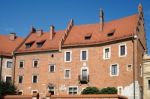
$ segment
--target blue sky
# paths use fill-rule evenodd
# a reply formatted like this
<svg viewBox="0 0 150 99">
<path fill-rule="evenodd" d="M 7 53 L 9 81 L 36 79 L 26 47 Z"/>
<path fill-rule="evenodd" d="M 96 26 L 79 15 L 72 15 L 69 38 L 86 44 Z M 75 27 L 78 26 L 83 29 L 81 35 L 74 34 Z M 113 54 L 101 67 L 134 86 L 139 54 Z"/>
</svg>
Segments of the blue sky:
<svg viewBox="0 0 150 99">
<path fill-rule="evenodd" d="M 38 29 L 42 29 L 45 31 L 49 31 L 49 29 L 50 25 L 54 25 L 57 30 L 64 29 L 65 29 L 68 22 L 71 18 L 75 20 L 74 21 L 76 25 L 81 24 L 86 24 L 95 23 L 99 22 L 99 10 L 100 8 L 104 9 L 105 19 L 105 21 L 109 21 L 134 14 L 138 12 L 137 7 L 139 3 L 142 3 L 144 12 L 145 23 L 145 27 L 147 38 L 147 43 L 150 53 L 150 0 L 0 0 L 0 34 L 8 34 L 11 32 L 15 32 L 19 36 L 26 37 L 29 32 L 32 25 Z"/>
</svg>

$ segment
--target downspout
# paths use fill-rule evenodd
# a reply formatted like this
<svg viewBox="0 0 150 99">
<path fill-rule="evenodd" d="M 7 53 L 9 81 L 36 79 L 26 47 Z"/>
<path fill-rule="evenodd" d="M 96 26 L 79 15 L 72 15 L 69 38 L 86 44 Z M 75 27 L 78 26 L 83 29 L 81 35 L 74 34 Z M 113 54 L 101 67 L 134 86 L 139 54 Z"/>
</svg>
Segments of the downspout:
<svg viewBox="0 0 150 99">
<path fill-rule="evenodd" d="M 13 84 L 15 84 L 15 73 L 16 61 L 16 56 L 14 54 L 13 61 L 14 61 L 13 66 Z"/>
<path fill-rule="evenodd" d="M 1 56 L 0 69 L 0 82 L 2 79 L 2 69 L 3 61 L 3 57 Z"/>
</svg>

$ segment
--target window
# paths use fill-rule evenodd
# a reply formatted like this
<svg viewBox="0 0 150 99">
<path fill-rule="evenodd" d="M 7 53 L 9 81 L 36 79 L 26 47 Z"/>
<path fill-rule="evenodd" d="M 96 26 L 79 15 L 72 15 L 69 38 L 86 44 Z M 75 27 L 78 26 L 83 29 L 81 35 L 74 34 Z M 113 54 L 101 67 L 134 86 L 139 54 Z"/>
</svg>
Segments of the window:
<svg viewBox="0 0 150 99">
<path fill-rule="evenodd" d="M 81 69 L 81 75 L 80 80 L 85 81 L 89 80 L 88 79 L 88 68 L 84 67 L 82 68 Z"/>
<path fill-rule="evenodd" d="M 88 58 L 88 51 L 86 50 L 81 50 L 80 59 L 82 61 L 86 61 Z"/>
<path fill-rule="evenodd" d="M 126 44 L 122 44 L 120 45 L 119 46 L 119 56 L 122 57 L 126 56 L 127 52 Z"/>
<path fill-rule="evenodd" d="M 55 72 L 55 65 L 54 64 L 50 64 L 49 67 L 49 72 Z"/>
<path fill-rule="evenodd" d="M 23 81 L 23 76 L 18 76 L 18 83 L 22 83 Z"/>
<path fill-rule="evenodd" d="M 112 64 L 114 65 L 111 65 L 110 71 L 110 75 L 113 76 L 118 76 L 119 74 L 119 66 L 116 64 Z"/>
<path fill-rule="evenodd" d="M 30 48 L 33 44 L 35 41 L 31 41 L 25 44 L 26 48 Z"/>
<path fill-rule="evenodd" d="M 5 76 L 5 82 L 12 82 L 12 77 L 10 76 Z"/>
<path fill-rule="evenodd" d="M 7 68 L 12 68 L 12 61 L 7 61 L 7 66 L 6 64 Z"/>
<path fill-rule="evenodd" d="M 90 40 L 92 35 L 92 33 L 87 33 L 84 38 L 86 40 Z"/>
<path fill-rule="evenodd" d="M 39 67 L 38 66 L 39 61 L 37 60 L 33 60 L 33 67 L 35 68 Z"/>
<path fill-rule="evenodd" d="M 65 62 L 71 62 L 72 58 L 71 60 L 72 55 L 71 57 L 71 51 L 66 51 L 65 54 Z"/>
<path fill-rule="evenodd" d="M 38 48 L 41 48 L 45 42 L 47 40 L 43 40 L 41 41 L 36 43 Z"/>
<path fill-rule="evenodd" d="M 70 70 L 68 69 L 66 69 L 64 74 L 65 78 L 65 79 L 69 79 L 70 77 Z"/>
<path fill-rule="evenodd" d="M 38 90 L 32 90 L 32 94 L 37 93 L 38 93 Z"/>
<path fill-rule="evenodd" d="M 110 59 L 110 47 L 106 48 L 104 48 L 103 51 L 103 59 Z"/>
<path fill-rule="evenodd" d="M 121 85 L 119 88 L 118 86 L 118 91 L 117 91 L 119 95 L 122 95 L 123 87 Z"/>
<path fill-rule="evenodd" d="M 148 80 L 148 90 L 150 90 L 150 80 Z"/>
<path fill-rule="evenodd" d="M 55 91 L 54 90 L 54 86 L 48 86 L 48 92 L 52 94 L 50 95 L 54 95 Z"/>
<path fill-rule="evenodd" d="M 19 66 L 19 68 L 23 68 L 24 66 L 24 61 L 20 61 Z"/>
<path fill-rule="evenodd" d="M 69 95 L 73 95 L 78 94 L 78 88 L 76 87 L 69 87 L 68 89 L 68 93 Z"/>
<path fill-rule="evenodd" d="M 129 64 L 127 66 L 127 71 L 131 71 L 132 70 L 132 66 L 133 65 Z"/>
<path fill-rule="evenodd" d="M 37 83 L 38 81 L 38 76 L 37 75 L 33 75 L 32 78 L 32 83 Z"/>
</svg>

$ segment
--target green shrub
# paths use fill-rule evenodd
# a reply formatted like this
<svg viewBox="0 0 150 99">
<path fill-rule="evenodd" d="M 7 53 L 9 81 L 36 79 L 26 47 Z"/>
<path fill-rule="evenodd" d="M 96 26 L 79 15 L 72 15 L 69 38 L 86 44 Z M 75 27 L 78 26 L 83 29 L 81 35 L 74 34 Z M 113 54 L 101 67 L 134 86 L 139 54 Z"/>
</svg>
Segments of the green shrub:
<svg viewBox="0 0 150 99">
<path fill-rule="evenodd" d="M 106 87 L 108 88 L 104 88 L 100 90 L 100 94 L 117 94 L 117 89 L 114 87 Z"/>
<path fill-rule="evenodd" d="M 86 88 L 80 93 L 85 94 L 99 94 L 99 89 L 95 87 L 88 87 Z"/>
</svg>

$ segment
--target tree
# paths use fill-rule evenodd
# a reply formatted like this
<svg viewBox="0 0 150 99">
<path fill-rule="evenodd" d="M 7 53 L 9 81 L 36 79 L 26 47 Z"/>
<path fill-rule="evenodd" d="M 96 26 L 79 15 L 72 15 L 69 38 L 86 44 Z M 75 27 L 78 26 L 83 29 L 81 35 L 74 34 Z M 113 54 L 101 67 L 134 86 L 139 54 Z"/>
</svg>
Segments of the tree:
<svg viewBox="0 0 150 99">
<path fill-rule="evenodd" d="M 106 87 L 108 88 L 104 88 L 100 90 L 100 94 L 117 94 L 117 89 L 114 87 Z"/>
<path fill-rule="evenodd" d="M 0 81 L 0 95 L 13 95 L 17 93 L 17 90 L 15 86 L 10 82 L 8 82 Z"/>
<path fill-rule="evenodd" d="M 99 94 L 99 89 L 95 87 L 88 87 L 86 88 L 80 93 L 85 94 Z"/>
</svg>

